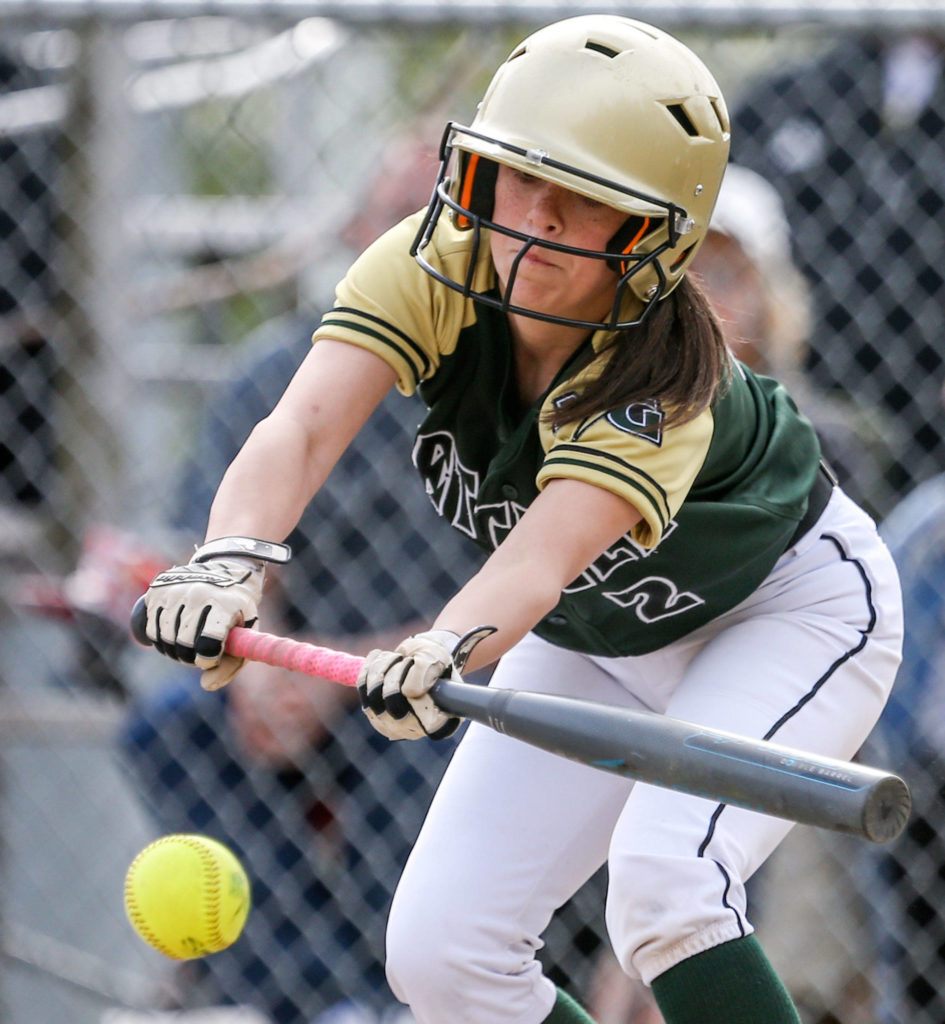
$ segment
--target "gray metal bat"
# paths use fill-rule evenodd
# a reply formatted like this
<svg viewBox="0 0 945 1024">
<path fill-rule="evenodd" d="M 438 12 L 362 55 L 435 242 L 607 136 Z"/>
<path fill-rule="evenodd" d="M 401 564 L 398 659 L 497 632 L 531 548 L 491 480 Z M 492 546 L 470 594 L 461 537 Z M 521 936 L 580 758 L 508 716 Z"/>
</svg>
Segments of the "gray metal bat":
<svg viewBox="0 0 945 1024">
<path fill-rule="evenodd" d="M 821 827 L 883 843 L 898 836 L 907 822 L 911 804 L 909 789 L 900 777 L 878 769 L 815 755 L 781 745 L 708 728 L 654 713 L 620 708 L 591 701 L 519 691 L 486 688 L 441 679 L 431 691 L 437 704 L 445 711 L 480 722 L 500 732 L 568 758 L 633 779 L 806 824 Z"/>
<path fill-rule="evenodd" d="M 580 699 L 472 685 L 443 679 L 430 691 L 441 710 L 482 723 L 499 732 L 561 756 L 632 779 L 881 843 L 892 840 L 904 829 L 911 807 L 910 790 L 900 777 L 875 768 L 818 756 L 770 742 L 712 729 L 653 713 L 631 710 Z M 363 658 L 245 628 L 233 628 L 226 641 L 227 653 L 355 686 Z M 132 631 L 139 641 L 145 643 L 143 604 L 139 601 L 132 616 Z"/>
</svg>

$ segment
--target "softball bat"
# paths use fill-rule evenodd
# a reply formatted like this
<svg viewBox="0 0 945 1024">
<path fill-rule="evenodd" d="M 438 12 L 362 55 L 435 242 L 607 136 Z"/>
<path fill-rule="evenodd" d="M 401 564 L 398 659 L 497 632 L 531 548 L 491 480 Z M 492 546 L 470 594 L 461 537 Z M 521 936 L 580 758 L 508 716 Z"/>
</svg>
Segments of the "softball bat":
<svg viewBox="0 0 945 1024">
<path fill-rule="evenodd" d="M 497 731 L 560 756 L 631 779 L 804 824 L 828 829 L 883 844 L 897 837 L 905 827 L 911 807 L 910 791 L 902 778 L 881 769 L 812 754 L 775 743 L 713 729 L 655 713 L 626 709 L 581 699 L 482 686 L 441 679 L 430 692 L 442 711 L 484 724 Z M 237 626 L 228 633 L 226 653 L 351 686 L 356 684 L 363 658 L 334 650 Z M 138 601 L 132 616 L 132 630 L 138 642 L 147 643 L 143 600 Z"/>
</svg>

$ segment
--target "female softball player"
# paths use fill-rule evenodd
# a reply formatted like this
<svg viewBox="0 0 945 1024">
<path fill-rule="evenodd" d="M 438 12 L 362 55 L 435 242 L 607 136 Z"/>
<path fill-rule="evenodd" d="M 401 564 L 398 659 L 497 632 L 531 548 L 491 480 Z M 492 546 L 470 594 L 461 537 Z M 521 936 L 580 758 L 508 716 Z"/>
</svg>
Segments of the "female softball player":
<svg viewBox="0 0 945 1024">
<path fill-rule="evenodd" d="M 570 695 L 657 712 L 842 758 L 853 756 L 879 715 L 895 675 L 900 649 L 900 599 L 894 567 L 869 518 L 845 496 L 821 465 L 817 437 L 781 386 L 744 368 L 726 350 L 717 321 L 687 270 L 705 234 L 727 160 L 729 125 L 723 97 L 708 70 L 687 48 L 658 29 L 620 17 L 591 15 L 555 23 L 524 40 L 498 70 L 471 125 L 447 125 L 440 176 L 430 206 L 372 244 L 348 272 L 307 356 L 273 414 L 259 424 L 223 479 L 212 509 L 206 542 L 188 564 L 158 575 L 147 594 L 148 636 L 162 652 L 205 669 L 204 686 L 222 686 L 240 666 L 220 650 L 229 627 L 255 621 L 266 561 L 285 560 L 284 538 L 345 447 L 391 385 L 421 393 L 429 410 L 416 438 L 413 457 L 436 509 L 492 555 L 424 632 L 368 657 L 359 682 L 363 706 L 376 728 L 393 739 L 441 737 L 457 727 L 427 696 L 438 676 L 498 661 L 492 685 Z M 624 970 L 650 984 L 667 1024 L 779 1024 L 798 1021 L 796 1010 L 753 935 L 743 883 L 786 835 L 788 822 L 597 772 L 474 725 L 460 744 L 401 879 L 388 927 L 388 976 L 420 1024 L 587 1022 L 587 1014 L 543 976 L 534 955 L 551 914 L 605 861 L 609 867 L 608 928 Z"/>
</svg>

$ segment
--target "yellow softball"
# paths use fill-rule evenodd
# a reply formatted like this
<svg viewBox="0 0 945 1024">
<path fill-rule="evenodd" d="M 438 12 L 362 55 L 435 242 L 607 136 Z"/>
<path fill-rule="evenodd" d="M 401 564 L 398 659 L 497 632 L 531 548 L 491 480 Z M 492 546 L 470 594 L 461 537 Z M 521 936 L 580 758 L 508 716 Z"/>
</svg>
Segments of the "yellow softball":
<svg viewBox="0 0 945 1024">
<path fill-rule="evenodd" d="M 219 842 L 201 835 L 172 833 L 147 845 L 131 863 L 125 878 L 124 902 L 127 915 L 133 927 L 144 941 L 170 958 L 177 960 L 193 959 L 223 950 L 238 938 L 246 921 L 250 905 L 250 885 L 244 869 L 230 850 Z"/>
</svg>

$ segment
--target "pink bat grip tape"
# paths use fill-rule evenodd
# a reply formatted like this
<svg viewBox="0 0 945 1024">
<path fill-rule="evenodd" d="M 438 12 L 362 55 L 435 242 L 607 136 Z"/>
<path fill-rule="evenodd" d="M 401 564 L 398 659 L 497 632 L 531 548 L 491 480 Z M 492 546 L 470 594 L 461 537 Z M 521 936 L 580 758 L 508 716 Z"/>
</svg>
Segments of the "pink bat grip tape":
<svg viewBox="0 0 945 1024">
<path fill-rule="evenodd" d="M 321 678 L 348 686 L 355 686 L 363 663 L 364 658 L 327 648 L 241 627 L 234 627 L 228 634 L 225 650 L 232 655 Z"/>
</svg>

